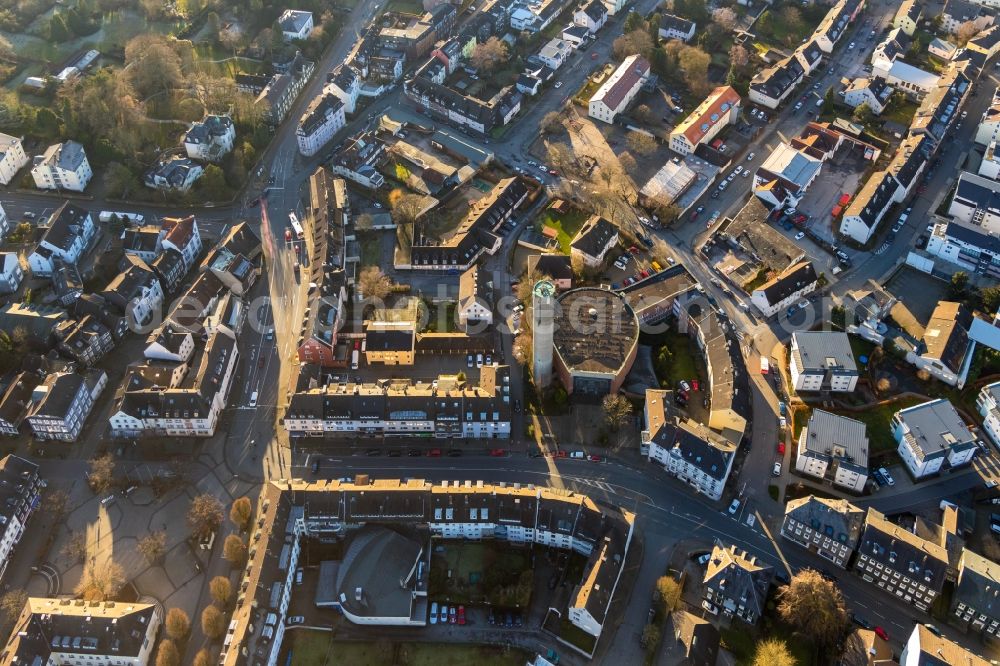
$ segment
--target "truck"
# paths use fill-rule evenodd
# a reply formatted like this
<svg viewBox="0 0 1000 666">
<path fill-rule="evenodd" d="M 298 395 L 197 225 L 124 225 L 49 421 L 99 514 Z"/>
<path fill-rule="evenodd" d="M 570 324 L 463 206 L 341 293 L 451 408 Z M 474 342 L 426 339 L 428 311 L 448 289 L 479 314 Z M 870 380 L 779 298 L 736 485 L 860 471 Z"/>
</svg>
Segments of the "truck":
<svg viewBox="0 0 1000 666">
<path fill-rule="evenodd" d="M 99 220 L 105 223 L 110 222 L 112 218 L 117 216 L 119 219 L 133 223 L 141 223 L 143 220 L 143 215 L 136 213 L 119 212 L 106 210 L 99 213 Z"/>
<path fill-rule="evenodd" d="M 769 362 L 767 358 L 762 357 L 760 365 L 761 373 L 763 375 L 767 375 L 769 372 Z"/>
</svg>

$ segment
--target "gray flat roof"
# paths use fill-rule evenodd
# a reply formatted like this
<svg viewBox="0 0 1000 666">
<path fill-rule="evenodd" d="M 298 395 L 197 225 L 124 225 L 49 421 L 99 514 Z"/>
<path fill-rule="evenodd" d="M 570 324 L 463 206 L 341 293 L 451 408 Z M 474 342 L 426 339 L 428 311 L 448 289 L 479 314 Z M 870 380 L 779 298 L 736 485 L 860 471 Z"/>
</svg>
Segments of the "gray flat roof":
<svg viewBox="0 0 1000 666">
<path fill-rule="evenodd" d="M 868 440 L 865 424 L 856 420 L 821 410 L 814 410 L 808 422 L 804 437 L 806 450 L 823 456 L 844 459 L 863 467 L 867 467 L 869 451 Z"/>
<path fill-rule="evenodd" d="M 803 370 L 819 370 L 838 369 L 857 373 L 857 367 L 847 333 L 832 331 L 801 331 L 793 333 L 793 346 L 797 347 Z"/>
</svg>

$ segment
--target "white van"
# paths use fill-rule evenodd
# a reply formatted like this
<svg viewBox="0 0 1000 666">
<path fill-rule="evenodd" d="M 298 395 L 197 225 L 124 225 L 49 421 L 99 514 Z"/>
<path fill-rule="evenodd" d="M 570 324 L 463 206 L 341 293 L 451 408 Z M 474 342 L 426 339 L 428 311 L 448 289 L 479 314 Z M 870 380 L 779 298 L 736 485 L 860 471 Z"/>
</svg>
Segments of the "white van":
<svg viewBox="0 0 1000 666">
<path fill-rule="evenodd" d="M 249 404 L 249 407 L 255 407 L 257 404 L 258 396 L 258 392 L 254 391 L 251 396 Z"/>
<path fill-rule="evenodd" d="M 575 459 L 582 459 L 586 456 L 585 455 L 583 451 L 574 451 L 570 453 L 570 458 Z"/>
</svg>

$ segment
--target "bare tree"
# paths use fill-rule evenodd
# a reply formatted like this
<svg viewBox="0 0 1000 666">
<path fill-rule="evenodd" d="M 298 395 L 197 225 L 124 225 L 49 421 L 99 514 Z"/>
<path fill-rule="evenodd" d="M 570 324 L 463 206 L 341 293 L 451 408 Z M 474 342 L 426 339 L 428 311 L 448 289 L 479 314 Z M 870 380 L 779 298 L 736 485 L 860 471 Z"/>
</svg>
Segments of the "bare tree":
<svg viewBox="0 0 1000 666">
<path fill-rule="evenodd" d="M 613 41 L 613 53 L 617 60 L 623 60 L 631 55 L 638 54 L 648 58 L 653 49 L 653 41 L 650 35 L 646 30 L 641 29 L 637 29 L 620 36 Z"/>
<path fill-rule="evenodd" d="M 560 113 L 556 111 L 550 111 L 543 116 L 539 126 L 541 131 L 546 134 L 551 134 L 558 130 L 562 124 L 562 117 Z"/>
<path fill-rule="evenodd" d="M 727 31 L 732 31 L 737 27 L 738 19 L 737 15 L 731 8 L 725 7 L 716 8 L 712 13 L 712 20 Z"/>
<path fill-rule="evenodd" d="M 81 531 L 75 531 L 70 533 L 69 537 L 62 547 L 60 551 L 61 556 L 71 563 L 81 563 L 85 560 L 87 553 L 87 538 L 85 533 Z"/>
<path fill-rule="evenodd" d="M 626 136 L 626 143 L 630 151 L 643 156 L 648 155 L 655 151 L 658 145 L 655 138 L 644 132 L 632 130 Z"/>
<path fill-rule="evenodd" d="M 393 219 L 397 224 L 414 222 L 423 211 L 425 205 L 423 197 L 415 194 L 403 194 L 395 199 L 394 201 L 390 200 L 391 212 Z"/>
<path fill-rule="evenodd" d="M 562 171 L 569 172 L 575 170 L 575 157 L 573 152 L 566 143 L 560 142 L 550 142 L 546 144 L 546 149 L 548 160 L 553 166 Z"/>
<path fill-rule="evenodd" d="M 620 165 L 623 171 L 633 177 L 636 176 L 638 169 L 638 165 L 635 159 L 629 151 L 620 153 L 618 157 Z"/>
<path fill-rule="evenodd" d="M 101 494 L 108 490 L 112 483 L 115 466 L 115 462 L 111 453 L 106 453 L 88 461 L 89 468 L 88 479 L 88 483 L 91 489 L 97 494 Z"/>
<path fill-rule="evenodd" d="M 652 624 L 647 624 L 643 629 L 641 637 L 641 644 L 648 650 L 653 650 L 658 646 L 661 638 L 661 631 L 658 625 Z"/>
<path fill-rule="evenodd" d="M 150 565 L 157 564 L 166 552 L 166 545 L 167 535 L 165 531 L 157 530 L 148 534 L 137 541 L 136 549 Z"/>
<path fill-rule="evenodd" d="M 179 87 L 183 80 L 180 57 L 164 36 L 153 34 L 144 34 L 131 39 L 125 46 L 125 71 L 132 85 L 140 96 L 149 97 L 155 94 L 162 94 Z"/>
<path fill-rule="evenodd" d="M 749 53 L 745 47 L 740 44 L 734 44 L 730 49 L 729 54 L 731 67 L 742 68 L 749 64 Z"/>
<path fill-rule="evenodd" d="M 656 590 L 660 597 L 663 609 L 665 613 L 669 613 L 676 609 L 680 599 L 682 591 L 680 584 L 672 577 L 665 575 L 657 579 L 656 584 Z"/>
<path fill-rule="evenodd" d="M 62 523 L 68 514 L 69 496 L 65 490 L 59 489 L 48 493 L 44 501 L 44 506 L 49 517 L 56 523 Z"/>
<path fill-rule="evenodd" d="M 782 620 L 795 627 L 821 646 L 832 646 L 840 638 L 847 623 L 847 614 L 843 595 L 835 584 L 825 579 L 816 570 L 806 569 L 795 574 L 790 584 L 780 590 L 778 612 Z"/>
<path fill-rule="evenodd" d="M 641 104 L 633 110 L 633 114 L 636 118 L 645 123 L 648 123 L 652 120 L 653 116 L 652 112 L 649 106 L 645 104 Z"/>
<path fill-rule="evenodd" d="M 166 631 L 169 637 L 179 643 L 186 639 L 190 632 L 191 628 L 191 622 L 189 616 L 184 610 L 175 607 L 169 609 L 166 617 L 165 624 Z"/>
<path fill-rule="evenodd" d="M 617 431 L 627 423 L 632 414 L 632 405 L 624 396 L 616 393 L 606 395 L 602 401 L 602 407 L 605 423 L 613 430 Z"/>
<path fill-rule="evenodd" d="M 229 579 L 224 576 L 216 576 L 210 581 L 209 586 L 210 594 L 214 602 L 218 604 L 221 608 L 226 608 L 232 596 L 232 587 Z"/>
<path fill-rule="evenodd" d="M 472 66 L 484 73 L 488 74 L 494 71 L 502 64 L 508 60 L 508 49 L 506 43 L 494 36 L 489 38 L 486 42 L 477 45 L 473 50 L 469 59 Z"/>
<path fill-rule="evenodd" d="M 18 588 L 14 588 L 5 593 L 0 598 L 0 621 L 8 631 L 21 614 L 28 600 L 27 592 L 23 589 Z"/>
<path fill-rule="evenodd" d="M 121 566 L 115 561 L 108 559 L 102 564 L 88 563 L 84 568 L 81 578 L 74 591 L 78 596 L 87 601 L 102 601 L 114 599 L 125 583 L 125 574 Z"/>
<path fill-rule="evenodd" d="M 204 538 L 218 529 L 224 518 L 223 504 L 214 496 L 206 492 L 192 499 L 187 516 L 187 521 L 193 535 L 199 538 Z"/>
<path fill-rule="evenodd" d="M 230 521 L 242 531 L 246 531 L 249 526 L 252 515 L 252 505 L 250 499 L 246 496 L 235 499 L 231 506 L 229 515 Z"/>
<path fill-rule="evenodd" d="M 708 69 L 711 59 L 707 53 L 698 47 L 685 45 L 678 53 L 678 63 L 684 74 L 685 81 L 692 92 L 699 96 L 706 95 L 711 88 L 708 78 Z"/>
<path fill-rule="evenodd" d="M 970 20 L 960 24 L 955 29 L 954 34 L 959 46 L 963 46 L 980 32 L 978 24 L 974 21 Z"/>
<path fill-rule="evenodd" d="M 392 286 L 392 281 L 382 271 L 380 267 L 376 266 L 368 266 L 363 269 L 358 277 L 358 286 L 360 291 L 367 300 L 383 300 L 391 292 Z"/>
<path fill-rule="evenodd" d="M 214 605 L 209 605 L 203 609 L 201 617 L 201 624 L 203 633 L 209 638 L 213 640 L 219 640 L 225 631 L 225 617 L 221 611 Z"/>
</svg>

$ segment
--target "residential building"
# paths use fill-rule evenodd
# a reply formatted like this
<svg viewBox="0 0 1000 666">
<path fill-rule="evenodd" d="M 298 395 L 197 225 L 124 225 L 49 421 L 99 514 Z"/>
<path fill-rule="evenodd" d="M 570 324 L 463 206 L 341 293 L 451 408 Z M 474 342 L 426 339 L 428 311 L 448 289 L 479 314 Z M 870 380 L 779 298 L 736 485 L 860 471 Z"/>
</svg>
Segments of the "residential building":
<svg viewBox="0 0 1000 666">
<path fill-rule="evenodd" d="M 28 157 L 24 151 L 21 138 L 0 133 L 0 184 L 7 185 L 13 180 L 19 170 L 25 166 L 29 161 Z"/>
<path fill-rule="evenodd" d="M 559 69 L 573 53 L 573 49 L 570 43 L 558 38 L 553 38 L 548 43 L 543 46 L 538 55 L 540 61 L 545 65 L 554 71 Z"/>
<path fill-rule="evenodd" d="M 486 135 L 495 128 L 505 126 L 510 123 L 521 108 L 521 95 L 511 86 L 505 86 L 488 100 L 483 100 L 423 77 L 418 76 L 404 82 L 404 92 L 412 104 L 422 113 L 434 119 L 471 130 L 480 135 Z"/>
<path fill-rule="evenodd" d="M 739 121 L 741 105 L 741 98 L 732 86 L 721 86 L 713 90 L 704 101 L 671 131 L 669 145 L 671 149 L 683 155 L 692 154 L 698 146 L 709 142 L 724 128 Z"/>
<path fill-rule="evenodd" d="M 794 53 L 794 57 L 802 67 L 806 75 L 811 75 L 821 64 L 825 54 L 814 39 L 796 48 Z"/>
<path fill-rule="evenodd" d="M 174 357 L 182 360 L 159 361 L 150 356 L 151 351 L 158 356 L 156 349 L 147 349 L 145 363 L 130 365 L 117 395 L 117 400 L 109 419 L 112 437 L 134 439 L 145 437 L 209 437 L 213 435 L 232 388 L 232 381 L 239 356 L 235 333 L 225 325 L 216 326 L 204 346 L 194 355 L 192 339 L 183 333 L 171 331 L 156 338 L 166 344 L 180 344 Z M 189 358 L 183 358 L 185 351 Z"/>
<path fill-rule="evenodd" d="M 675 39 L 686 42 L 693 38 L 696 28 L 696 23 L 669 13 L 665 13 L 661 15 L 658 31 L 660 39 L 668 41 Z"/>
<path fill-rule="evenodd" d="M 922 16 L 922 4 L 917 2 L 917 0 L 903 0 L 896 12 L 893 22 L 893 27 L 901 30 L 910 37 L 912 37 L 917 28 Z"/>
<path fill-rule="evenodd" d="M 107 302 L 130 320 L 135 327 L 144 327 L 155 317 L 159 319 L 163 316 L 162 308 L 164 300 L 164 293 L 158 278 L 154 271 L 142 260 L 137 257 L 126 255 L 124 262 L 125 266 L 101 293 Z"/>
<path fill-rule="evenodd" d="M 983 418 L 983 429 L 988 435 L 994 444 L 1000 449 L 1000 382 L 993 382 L 982 387 L 978 395 L 977 402 L 978 411 Z"/>
<path fill-rule="evenodd" d="M 774 573 L 774 568 L 757 562 L 756 557 L 738 549 L 734 544 L 726 548 L 715 545 L 708 563 L 703 583 L 705 590 L 705 600 L 719 609 L 725 617 L 741 620 L 750 625 L 755 625 L 764 612 L 768 593 Z"/>
<path fill-rule="evenodd" d="M 160 161 L 149 171 L 144 175 L 144 184 L 150 188 L 168 191 L 187 192 L 192 186 L 204 173 L 204 167 L 188 157 L 174 156 Z"/>
<path fill-rule="evenodd" d="M 582 260 L 585 266 L 593 268 L 599 266 L 603 263 L 608 251 L 616 245 L 619 237 L 617 228 L 604 218 L 594 214 L 585 222 L 571 243 L 571 256 Z"/>
<path fill-rule="evenodd" d="M 11 381 L 0 396 L 0 434 L 8 436 L 17 436 L 20 432 L 20 427 L 31 406 L 33 393 L 43 379 L 39 374 L 32 372 L 19 372 Z"/>
<path fill-rule="evenodd" d="M 962 388 L 972 361 L 972 347 L 969 334 L 973 321 L 972 315 L 963 304 L 949 301 L 940 301 L 933 312 L 917 348 L 907 351 L 906 360 L 944 383 Z"/>
<path fill-rule="evenodd" d="M 930 93 L 938 86 L 940 79 L 938 75 L 924 70 L 897 59 L 887 69 L 875 68 L 875 73 L 884 77 L 889 85 L 904 92 L 910 97 L 919 99 Z"/>
<path fill-rule="evenodd" d="M 770 206 L 795 206 L 802 197 L 822 170 L 823 158 L 808 151 L 799 150 L 788 142 L 781 142 L 762 163 L 754 173 L 752 187 L 754 194 Z"/>
<path fill-rule="evenodd" d="M 941 29 L 947 34 L 956 34 L 960 26 L 971 21 L 981 30 L 993 24 L 994 18 L 992 14 L 984 10 L 984 6 L 993 4 L 990 0 L 971 2 L 967 0 L 946 0 L 941 15 Z"/>
<path fill-rule="evenodd" d="M 844 35 L 848 27 L 856 18 L 865 6 L 864 0 L 839 0 L 830 9 L 813 34 L 813 38 L 825 53 L 832 53 L 834 47 Z"/>
<path fill-rule="evenodd" d="M 39 505 L 43 484 L 40 478 L 38 465 L 23 458 L 9 453 L 0 460 L 0 499 L 4 500 L 0 512 L 0 579 L 4 576 L 14 550 L 20 541 L 31 516 Z"/>
<path fill-rule="evenodd" d="M 903 58 L 910 48 L 912 41 L 905 32 L 898 28 L 890 31 L 884 40 L 877 44 L 872 53 L 870 61 L 874 69 L 878 74 L 882 74 L 890 68 L 894 62 Z"/>
<path fill-rule="evenodd" d="M 819 279 L 811 261 L 803 261 L 788 267 L 780 274 L 754 290 L 751 295 L 751 303 L 768 318 L 797 302 L 800 297 L 815 291 Z"/>
<path fill-rule="evenodd" d="M 410 248 L 409 261 L 404 263 L 397 258 L 396 269 L 435 270 L 447 271 L 468 269 L 483 253 L 494 254 L 501 246 L 501 235 L 496 232 L 528 198 L 529 190 L 521 178 L 508 178 L 498 182 L 487 195 L 471 203 L 464 219 L 453 234 L 446 239 L 440 239 L 435 235 L 423 234 L 423 225 L 427 222 L 417 219 L 413 243 Z"/>
<path fill-rule="evenodd" d="M 798 392 L 804 391 L 854 392 L 859 375 L 847 333 L 832 331 L 797 331 L 792 334 L 790 346 L 790 375 L 794 389 Z"/>
<path fill-rule="evenodd" d="M 929 629 L 927 624 L 917 622 L 914 626 L 909 638 L 905 643 L 899 658 L 899 666 L 936 666 L 940 664 L 970 666 L 990 666 L 991 662 L 974 654 L 965 648 Z"/>
<path fill-rule="evenodd" d="M 715 666 L 718 659 L 721 638 L 718 630 L 711 622 L 685 610 L 677 609 L 669 614 L 667 637 L 673 636 L 674 648 L 684 661 L 677 662 L 683 666 Z"/>
<path fill-rule="evenodd" d="M 296 136 L 299 152 L 305 156 L 313 156 L 345 126 L 345 107 L 340 98 L 327 87 L 310 104 L 299 121 L 296 131 Z"/>
<path fill-rule="evenodd" d="M 415 322 L 411 320 L 407 321 L 377 321 L 365 321 L 364 356 L 367 364 L 400 365 L 412 366 L 415 361 L 417 332 Z"/>
<path fill-rule="evenodd" d="M 148 263 L 152 263 L 162 252 L 162 238 L 165 233 L 159 225 L 145 225 L 130 227 L 126 226 L 122 233 L 122 247 L 125 254 L 139 258 Z"/>
<path fill-rule="evenodd" d="M 650 70 L 649 62 L 640 55 L 633 55 L 626 58 L 610 77 L 601 85 L 591 98 L 589 102 L 589 116 L 607 123 L 613 123 L 616 117 L 625 110 L 635 97 L 649 76 Z"/>
<path fill-rule="evenodd" d="M 35 277 L 50 277 L 54 270 L 56 260 L 71 265 L 77 265 L 86 249 L 97 233 L 90 212 L 65 201 L 49 218 L 48 224 L 38 245 L 28 258 L 29 267 Z"/>
<path fill-rule="evenodd" d="M 552 282 L 559 291 L 563 291 L 573 288 L 573 274 L 571 258 L 565 255 L 552 253 L 530 254 L 527 260 L 527 270 L 529 274 L 538 274 Z"/>
<path fill-rule="evenodd" d="M 114 339 L 110 330 L 98 318 L 89 314 L 85 314 L 78 319 L 69 319 L 61 321 L 52 332 L 58 341 L 57 348 L 64 355 L 71 358 L 83 367 L 93 366 L 114 348 Z"/>
<path fill-rule="evenodd" d="M 308 38 L 314 27 L 314 21 L 312 12 L 289 9 L 285 9 L 278 20 L 285 41 L 298 40 L 303 40 Z"/>
<path fill-rule="evenodd" d="M 354 624 L 420 626 L 427 623 L 427 562 L 433 544 L 412 528 L 422 526 L 434 536 L 449 539 L 493 539 L 497 544 L 519 546 L 534 544 L 571 551 L 586 558 L 581 581 L 552 610 L 595 638 L 612 619 L 610 607 L 629 553 L 635 515 L 621 509 L 601 507 L 587 496 L 513 484 L 501 486 L 475 481 L 434 485 L 423 480 L 380 480 L 362 485 L 338 481 L 327 484 L 295 482 L 264 485 L 258 514 L 263 541 L 251 552 L 245 575 L 253 584 L 235 606 L 228 637 L 218 661 L 220 666 L 238 666 L 249 652 L 268 662 L 277 661 L 293 594 L 301 588 L 294 584 L 304 537 L 342 545 L 345 556 L 338 567 L 322 566 L 317 589 L 308 591 L 319 607 L 336 609 Z M 255 620 L 262 608 L 270 608 L 275 617 L 272 624 Z M 272 590 L 283 590 L 271 606 Z"/>
<path fill-rule="evenodd" d="M 67 190 L 81 192 L 86 188 L 92 176 L 92 171 L 86 156 L 83 146 L 75 141 L 70 140 L 63 143 L 50 145 L 45 153 L 34 158 L 31 172 L 36 188 L 44 189 Z"/>
<path fill-rule="evenodd" d="M 1000 180 L 1000 154 L 997 150 L 997 144 L 995 141 L 988 144 L 983 154 L 983 158 L 980 164 L 977 174 L 993 180 Z"/>
<path fill-rule="evenodd" d="M 457 377 L 439 377 L 436 388 L 426 383 L 415 385 L 398 381 L 371 384 L 329 383 L 298 391 L 292 394 L 283 425 L 292 437 L 356 437 L 362 434 L 398 437 L 432 437 L 438 439 L 507 439 L 510 435 L 509 370 L 507 366 L 484 366 L 481 370 L 480 385 L 473 386 L 458 381 Z"/>
<path fill-rule="evenodd" d="M 867 511 L 865 526 L 860 539 L 854 569 L 863 580 L 884 590 L 906 603 L 927 612 L 944 585 L 949 560 L 947 551 L 940 544 L 922 538 L 910 531 L 887 520 L 884 515 L 870 507 Z"/>
<path fill-rule="evenodd" d="M 600 0 L 592 0 L 576 10 L 573 15 L 573 24 L 587 29 L 589 35 L 594 35 L 606 24 L 608 16 L 608 10 Z"/>
<path fill-rule="evenodd" d="M 750 83 L 748 96 L 751 101 L 761 106 L 775 110 L 781 102 L 785 100 L 792 91 L 803 79 L 805 75 L 805 70 L 799 59 L 792 55 L 781 60 L 771 67 L 766 68 L 755 74 Z"/>
<path fill-rule="evenodd" d="M 85 373 L 64 373 L 50 374 L 35 390 L 33 396 L 33 404 L 26 418 L 36 439 L 75 442 L 95 402 L 107 383 L 107 374 L 102 370 L 90 370 Z"/>
<path fill-rule="evenodd" d="M 372 133 L 365 131 L 348 139 L 335 150 L 330 160 L 330 169 L 332 173 L 352 181 L 369 189 L 377 189 L 385 183 L 385 177 L 377 170 L 385 158 L 386 145 Z"/>
<path fill-rule="evenodd" d="M 952 60 L 955 56 L 958 50 L 958 46 L 947 40 L 935 36 L 928 45 L 928 52 L 932 55 L 946 61 Z"/>
<path fill-rule="evenodd" d="M 183 257 L 181 253 L 172 248 L 165 248 L 149 265 L 156 273 L 166 294 L 173 293 L 181 283 L 186 271 Z"/>
<path fill-rule="evenodd" d="M 894 414 L 891 423 L 893 436 L 898 446 L 897 451 L 913 477 L 918 480 L 937 473 L 944 468 L 954 468 L 970 462 L 977 451 L 976 438 L 953 405 L 945 399 L 938 399 L 900 410 Z"/>
<path fill-rule="evenodd" d="M 23 664 L 86 664 L 96 666 L 147 666 L 154 662 L 153 650 L 163 613 L 160 603 L 122 602 L 89 602 L 59 598 L 29 597 L 0 656 L 0 664 L 13 666 Z"/>
<path fill-rule="evenodd" d="M 470 329 L 480 329 L 493 324 L 493 286 L 491 273 L 480 265 L 476 264 L 467 269 L 460 277 L 458 299 L 456 307 L 456 315 L 460 326 L 465 328 L 468 333 Z"/>
<path fill-rule="evenodd" d="M 24 277 L 24 275 L 17 252 L 0 252 L 0 294 L 9 294 L 14 293 L 19 289 Z"/>
<path fill-rule="evenodd" d="M 811 495 L 807 497 L 790 500 L 786 505 L 784 518 L 781 529 L 781 536 L 791 541 L 841 568 L 846 569 L 858 543 L 865 518 L 865 511 L 844 499 L 830 499 Z"/>
<path fill-rule="evenodd" d="M 883 217 L 895 201 L 900 186 L 893 176 L 886 171 L 879 171 L 872 175 L 855 196 L 843 213 L 839 232 L 859 243 L 866 243 L 874 234 Z"/>
<path fill-rule="evenodd" d="M 160 222 L 165 233 L 161 241 L 164 250 L 173 250 L 180 254 L 183 260 L 184 272 L 188 272 L 193 268 L 202 252 L 202 241 L 195 216 L 191 215 L 183 218 L 176 218 L 164 217 Z"/>
<path fill-rule="evenodd" d="M 994 25 L 987 28 L 971 39 L 966 45 L 966 50 L 983 54 L 988 59 L 993 58 L 1000 49 L 1000 25 Z"/>
<path fill-rule="evenodd" d="M 184 146 L 188 158 L 209 162 L 217 162 L 232 150 L 235 142 L 235 126 L 229 116 L 209 115 L 203 120 L 193 124 L 184 137 Z"/>
<path fill-rule="evenodd" d="M 736 451 L 736 445 L 697 421 L 666 415 L 666 402 L 670 399 L 667 391 L 648 389 L 646 393 L 645 414 L 646 428 L 643 432 L 642 446 L 647 452 L 648 459 L 662 465 L 665 471 L 687 484 L 696 492 L 714 500 L 720 499 L 731 471 Z"/>
<path fill-rule="evenodd" d="M 994 640 L 999 637 L 1000 627 L 1000 565 L 963 547 L 958 569 L 958 574 L 951 600 L 951 621 L 968 631 L 980 633 L 983 638 Z"/>
<path fill-rule="evenodd" d="M 329 75 L 326 89 L 338 97 L 344 105 L 345 114 L 354 114 L 361 85 L 361 76 L 352 66 L 344 64 L 340 66 Z"/>
<path fill-rule="evenodd" d="M 801 431 L 798 442 L 795 469 L 808 476 L 831 481 L 833 485 L 859 494 L 863 492 L 868 478 L 868 467 L 869 445 L 865 423 L 818 409 L 811 414 L 807 424 Z"/>
<path fill-rule="evenodd" d="M 885 109 L 891 96 L 893 89 L 882 76 L 875 75 L 868 78 L 856 78 L 843 90 L 843 102 L 851 108 L 855 108 L 866 103 L 875 115 L 880 115 Z"/>
<path fill-rule="evenodd" d="M 966 72 L 970 63 L 953 62 L 946 65 L 939 78 L 938 85 L 921 101 L 910 125 L 910 135 L 928 135 L 935 146 L 940 145 L 949 130 L 958 118 L 971 90 L 971 80 Z"/>
</svg>

